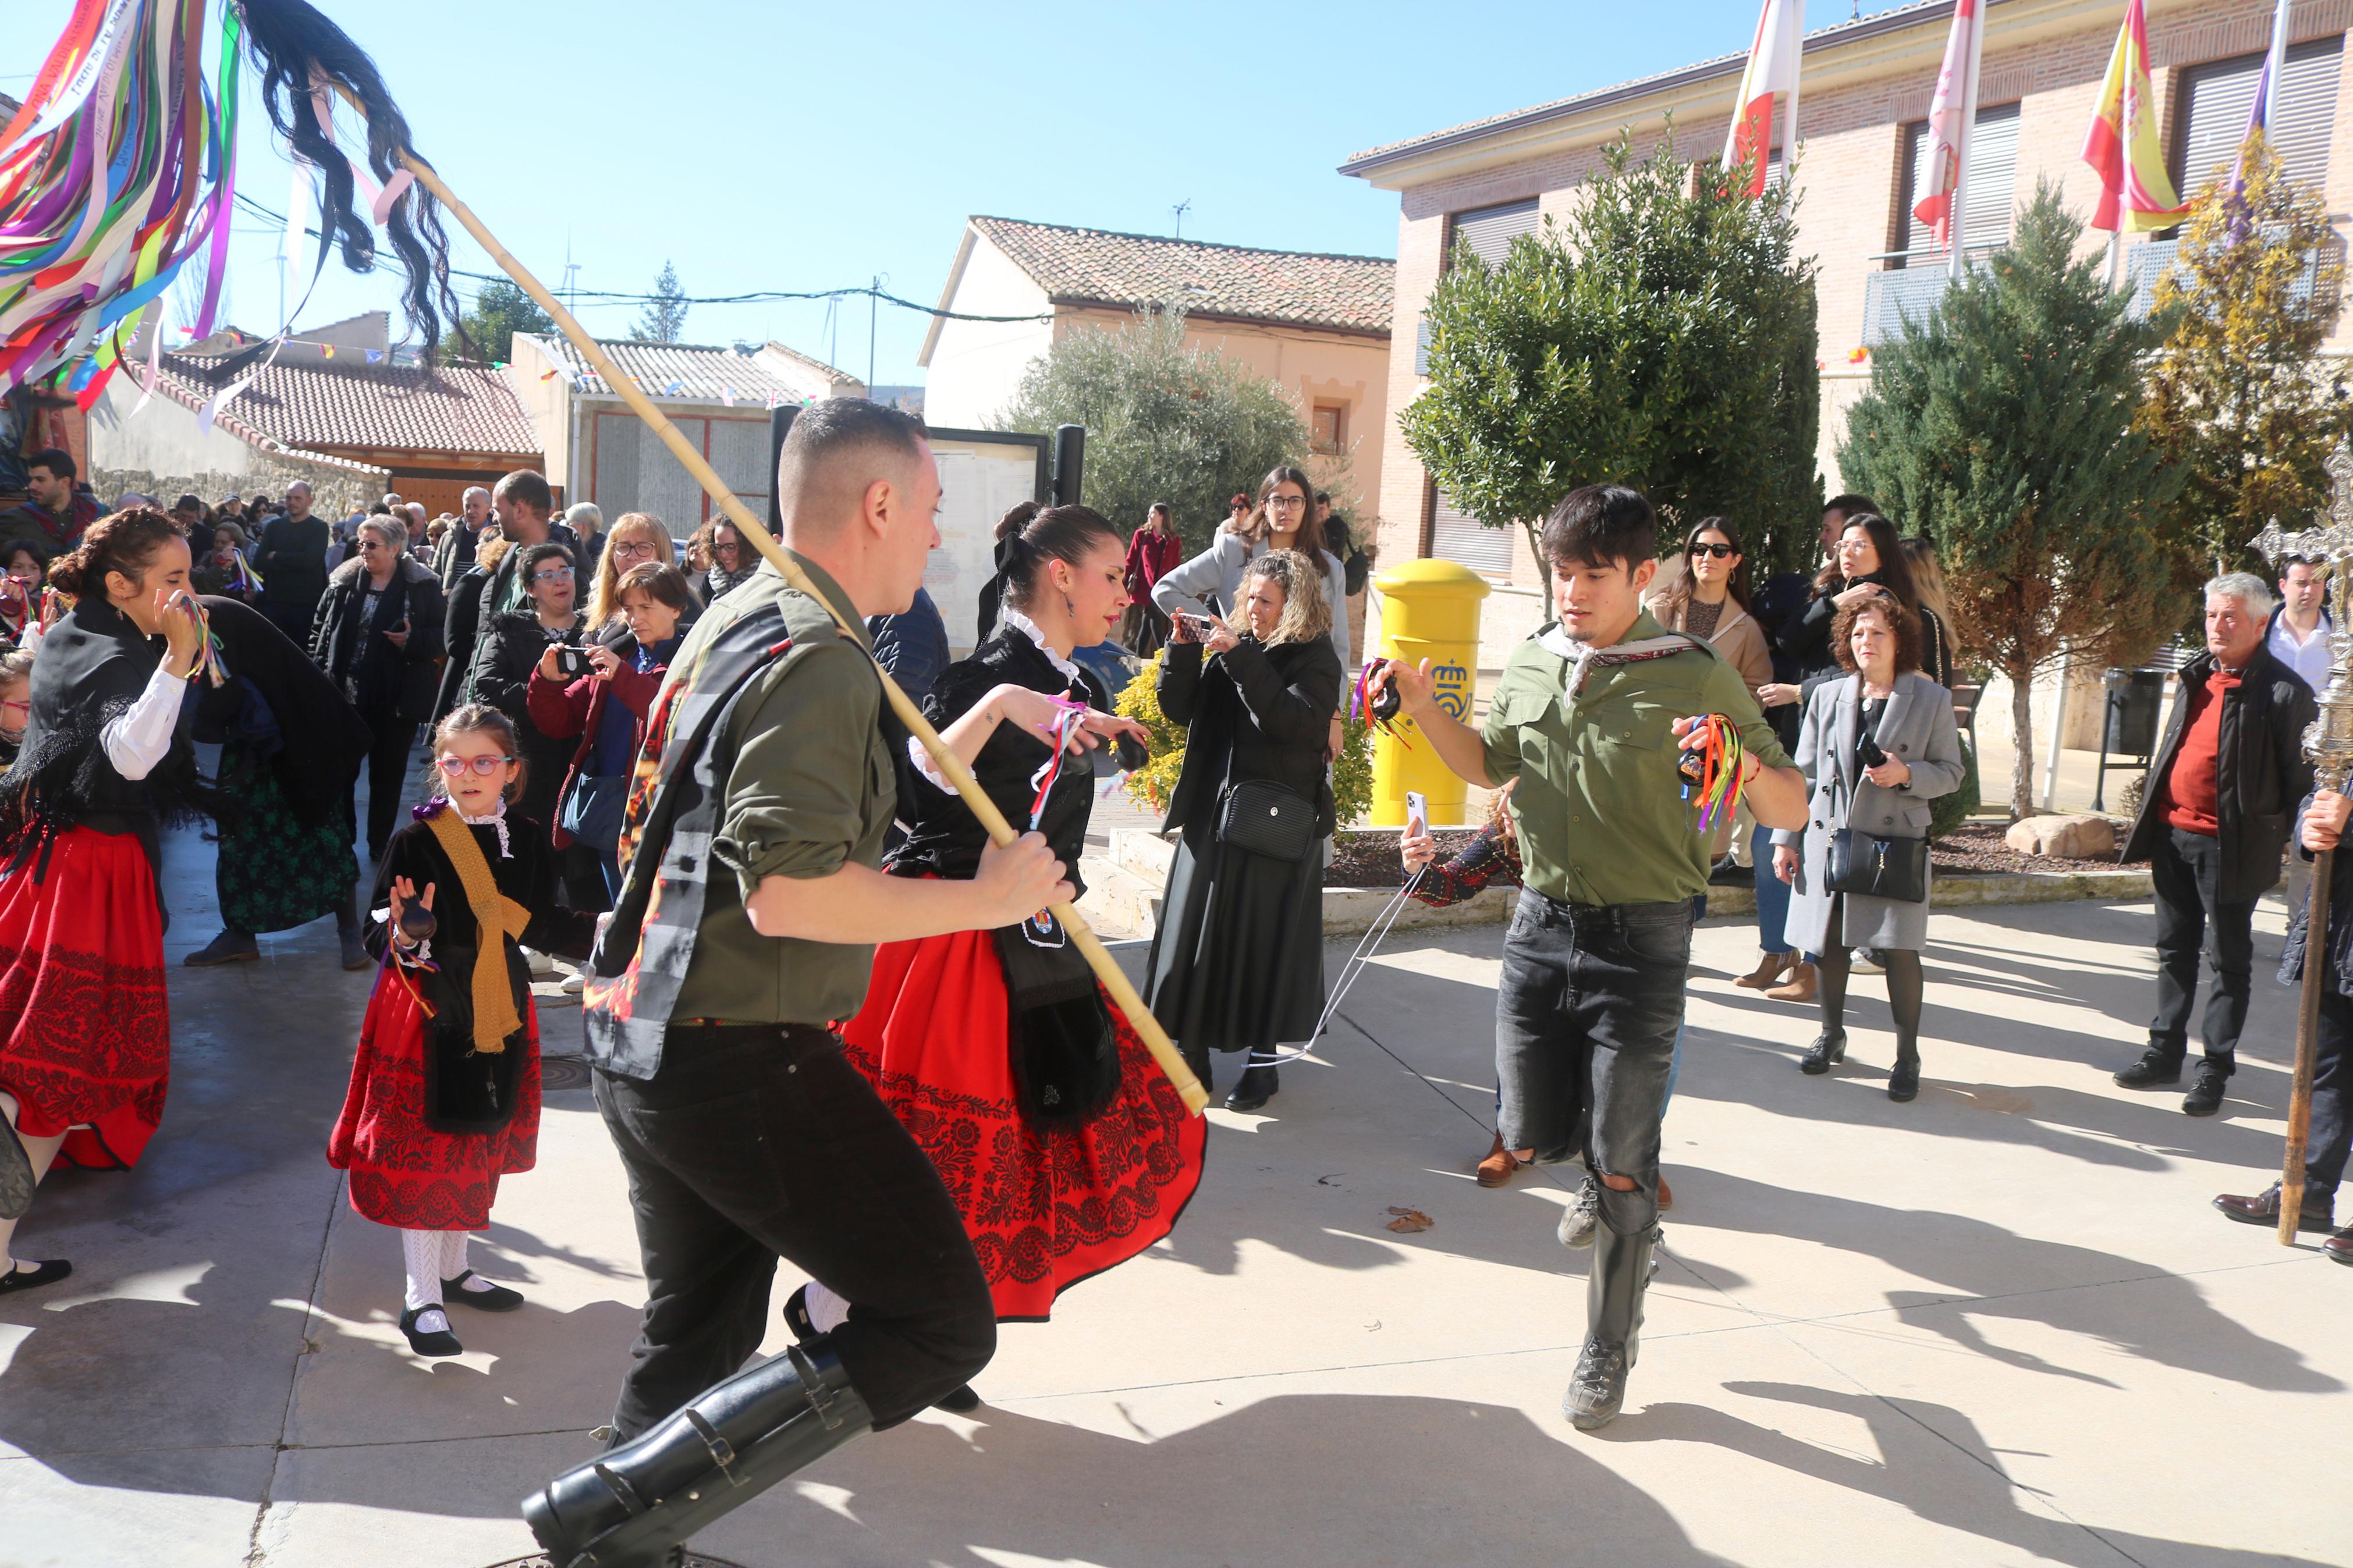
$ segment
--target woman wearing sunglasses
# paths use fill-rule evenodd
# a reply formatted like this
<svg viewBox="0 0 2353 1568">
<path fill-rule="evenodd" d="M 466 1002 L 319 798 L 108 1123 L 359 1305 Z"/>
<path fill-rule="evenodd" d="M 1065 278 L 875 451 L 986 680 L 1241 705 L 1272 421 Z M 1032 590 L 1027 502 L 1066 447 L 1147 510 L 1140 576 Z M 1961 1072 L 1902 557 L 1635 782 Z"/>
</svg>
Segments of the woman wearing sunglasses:
<svg viewBox="0 0 2353 1568">
<path fill-rule="evenodd" d="M 547 735 L 530 718 L 527 690 L 533 669 L 582 644 L 586 620 L 576 608 L 575 560 L 567 547 L 551 542 L 523 547 L 519 571 L 527 596 L 521 607 L 492 616 L 478 647 L 470 686 L 473 700 L 503 711 L 518 729 L 520 754 L 529 766 L 516 809 L 544 832 L 553 827 L 557 796 L 572 748 L 569 740 Z M 566 884 L 575 904 L 593 909 L 603 908 L 602 879 L 590 855 L 584 855 L 582 867 L 566 866 Z"/>
</svg>

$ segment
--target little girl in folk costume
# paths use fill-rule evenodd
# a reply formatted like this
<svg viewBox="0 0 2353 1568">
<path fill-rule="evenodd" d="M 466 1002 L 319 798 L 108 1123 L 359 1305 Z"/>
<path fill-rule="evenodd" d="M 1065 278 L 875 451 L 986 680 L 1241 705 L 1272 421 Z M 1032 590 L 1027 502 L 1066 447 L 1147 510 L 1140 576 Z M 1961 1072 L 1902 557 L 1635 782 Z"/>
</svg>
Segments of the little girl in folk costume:
<svg viewBox="0 0 2353 1568">
<path fill-rule="evenodd" d="M 477 1278 L 465 1262 L 470 1233 L 487 1225 L 501 1175 L 533 1168 L 541 1105 L 538 1034 L 522 944 L 585 958 L 592 942 L 594 917 L 556 904 L 557 862 L 544 826 L 508 811 L 522 786 L 513 723 L 500 710 L 472 703 L 454 711 L 436 727 L 431 748 L 438 792 L 390 841 L 380 866 L 365 942 L 382 965 L 364 1020 L 345 1104 L 329 1142 L 328 1161 L 348 1173 L 353 1209 L 402 1233 L 407 1279 L 401 1329 L 419 1356 L 456 1356 L 463 1349 L 449 1327 L 445 1300 L 494 1311 L 520 1307 L 521 1294 Z M 480 961 L 493 943 L 500 958 Z"/>
</svg>

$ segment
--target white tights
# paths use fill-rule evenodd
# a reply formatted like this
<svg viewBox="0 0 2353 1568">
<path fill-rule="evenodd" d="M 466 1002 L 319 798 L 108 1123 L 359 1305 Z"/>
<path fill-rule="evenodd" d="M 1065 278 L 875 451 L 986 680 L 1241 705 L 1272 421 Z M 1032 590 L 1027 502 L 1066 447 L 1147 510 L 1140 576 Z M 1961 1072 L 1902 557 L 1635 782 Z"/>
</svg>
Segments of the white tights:
<svg viewBox="0 0 2353 1568">
<path fill-rule="evenodd" d="M 404 1229 L 401 1234 L 406 1276 L 405 1307 L 415 1310 L 441 1305 L 445 1280 L 454 1279 L 466 1271 L 470 1232 Z M 486 1281 L 470 1279 L 462 1288 L 487 1290 L 492 1287 Z"/>
<path fill-rule="evenodd" d="M 18 1135 L 29 1159 L 36 1184 L 44 1177 L 64 1141 L 65 1134 L 38 1138 Z M 18 1221 L 0 1219 L 0 1273 L 13 1269 L 18 1262 L 8 1253 Z M 0 1115 L 4 1115 L 12 1131 L 17 1123 L 19 1109 L 17 1100 L 12 1096 L 0 1091 Z"/>
</svg>

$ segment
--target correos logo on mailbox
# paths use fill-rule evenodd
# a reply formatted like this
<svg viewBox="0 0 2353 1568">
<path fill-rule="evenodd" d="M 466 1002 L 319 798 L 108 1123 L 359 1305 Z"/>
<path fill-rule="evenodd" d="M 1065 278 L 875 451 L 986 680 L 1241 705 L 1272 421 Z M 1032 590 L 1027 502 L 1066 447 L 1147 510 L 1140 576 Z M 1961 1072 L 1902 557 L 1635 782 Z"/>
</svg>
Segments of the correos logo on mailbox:
<svg viewBox="0 0 2353 1568">
<path fill-rule="evenodd" d="M 1472 679 L 1471 670 L 1458 664 L 1449 663 L 1434 667 L 1431 673 L 1437 701 L 1443 710 L 1459 721 L 1469 722 L 1472 694 Z"/>
</svg>

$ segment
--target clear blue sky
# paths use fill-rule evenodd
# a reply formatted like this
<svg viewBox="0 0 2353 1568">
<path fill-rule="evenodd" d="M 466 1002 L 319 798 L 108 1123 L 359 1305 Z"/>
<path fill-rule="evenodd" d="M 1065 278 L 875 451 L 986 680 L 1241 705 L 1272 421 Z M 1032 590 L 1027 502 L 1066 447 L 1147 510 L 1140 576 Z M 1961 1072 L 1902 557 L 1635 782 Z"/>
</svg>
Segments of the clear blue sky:
<svg viewBox="0 0 2353 1568">
<path fill-rule="evenodd" d="M 399 6 L 315 0 L 376 57 L 427 155 L 512 251 L 555 287 L 569 248 L 581 289 L 644 290 L 669 258 L 690 295 L 860 286 L 881 273 L 891 292 L 928 304 L 936 300 L 967 214 L 982 213 L 1147 233 L 1170 232 L 1173 205 L 1189 199 L 1185 235 L 1229 244 L 1393 256 L 1397 198 L 1334 171 L 1353 152 L 1746 47 L 1758 0 L 1431 5 L 1370 0 L 1343 6 L 1197 4 L 799 5 L 738 0 L 405 0 Z M 694 308 L 684 336 L 698 343 L 774 338 L 867 375 L 869 324 L 864 299 L 844 302 L 830 339 L 824 302 Z M 258 331 L 277 324 L 276 235 L 250 215 L 240 220 L 229 286 L 236 321 Z M 11 0 L 0 43 L 0 90 L 21 95 L 70 11 L 70 0 Z M 352 278 L 333 263 L 297 327 L 397 302 L 390 277 Z M 883 307 L 872 373 L 880 384 L 916 383 L 924 317 Z M 240 149 L 240 188 L 283 212 L 291 172 L 255 111 Z M 638 308 L 610 304 L 581 311 L 599 335 L 627 336 Z M 1852 0 L 1811 0 L 1810 26 L 1845 20 Z M 494 270 L 460 235 L 459 266 Z"/>
</svg>

